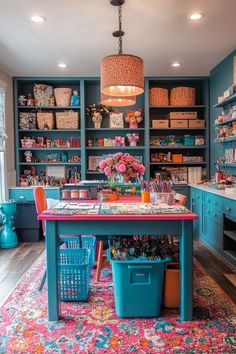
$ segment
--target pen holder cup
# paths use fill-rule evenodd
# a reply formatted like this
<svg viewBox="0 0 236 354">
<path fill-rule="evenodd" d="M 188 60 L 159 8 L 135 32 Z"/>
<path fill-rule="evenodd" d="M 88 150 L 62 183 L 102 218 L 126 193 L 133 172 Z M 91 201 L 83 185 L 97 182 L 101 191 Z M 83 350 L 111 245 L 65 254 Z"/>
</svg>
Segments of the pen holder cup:
<svg viewBox="0 0 236 354">
<path fill-rule="evenodd" d="M 141 191 L 141 197 L 142 203 L 150 203 L 150 191 Z"/>
<path fill-rule="evenodd" d="M 162 204 L 173 205 L 174 201 L 174 193 L 162 193 L 152 192 L 151 195 L 151 200 L 153 203 Z"/>
</svg>

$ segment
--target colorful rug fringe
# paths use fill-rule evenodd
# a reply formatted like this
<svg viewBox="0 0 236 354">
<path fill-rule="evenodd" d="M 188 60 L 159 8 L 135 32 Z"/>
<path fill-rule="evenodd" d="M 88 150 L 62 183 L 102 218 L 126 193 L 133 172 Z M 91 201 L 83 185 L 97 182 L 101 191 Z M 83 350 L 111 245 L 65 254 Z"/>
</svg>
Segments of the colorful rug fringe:
<svg viewBox="0 0 236 354">
<path fill-rule="evenodd" d="M 121 319 L 116 316 L 114 304 L 112 278 L 109 270 L 104 270 L 101 281 L 97 283 L 92 280 L 90 294 L 88 303 L 62 303 L 61 308 L 62 319 L 56 323 L 48 323 L 47 318 L 46 288 L 39 294 L 38 287 L 44 272 L 45 257 L 43 254 L 23 277 L 0 310 L 0 353 L 38 353 L 79 353 L 84 354 L 107 353 L 135 353 L 139 354 L 148 353 L 176 353 L 196 354 L 213 353 L 236 353 L 236 334 L 235 330 L 236 318 L 236 307 L 233 303 L 220 288 L 206 273 L 198 262 L 194 261 L 194 320 L 190 322 L 181 322 L 177 310 L 164 310 L 159 318 L 147 319 Z"/>
</svg>

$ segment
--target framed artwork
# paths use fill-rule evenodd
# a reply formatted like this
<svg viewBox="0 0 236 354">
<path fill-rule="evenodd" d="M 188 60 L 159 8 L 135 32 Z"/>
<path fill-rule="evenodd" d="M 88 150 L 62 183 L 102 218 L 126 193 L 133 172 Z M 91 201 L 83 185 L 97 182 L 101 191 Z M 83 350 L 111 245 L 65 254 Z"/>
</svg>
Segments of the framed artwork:
<svg viewBox="0 0 236 354">
<path fill-rule="evenodd" d="M 65 166 L 47 166 L 46 169 L 46 175 L 50 177 L 61 178 L 65 178 L 66 176 L 66 170 Z"/>
<path fill-rule="evenodd" d="M 118 113 L 110 112 L 109 117 L 109 127 L 113 129 L 116 128 L 124 128 L 124 124 L 123 113 L 121 112 Z"/>
<path fill-rule="evenodd" d="M 88 159 L 88 170 L 91 171 L 98 171 L 99 169 L 99 162 L 105 158 L 102 156 L 89 156 Z"/>
</svg>

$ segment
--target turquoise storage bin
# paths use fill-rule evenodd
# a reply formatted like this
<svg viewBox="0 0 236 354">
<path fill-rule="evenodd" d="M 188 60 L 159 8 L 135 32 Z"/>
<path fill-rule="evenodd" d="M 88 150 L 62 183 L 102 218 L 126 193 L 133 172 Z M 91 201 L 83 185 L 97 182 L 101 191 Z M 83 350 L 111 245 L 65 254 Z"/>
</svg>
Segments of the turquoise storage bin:
<svg viewBox="0 0 236 354">
<path fill-rule="evenodd" d="M 117 316 L 124 318 L 137 317 L 157 317 L 160 315 L 160 311 L 162 299 L 163 285 L 165 264 L 168 260 L 152 261 L 142 261 L 137 259 L 130 261 L 111 261 L 112 267 L 114 289 L 115 305 Z"/>
<path fill-rule="evenodd" d="M 88 297 L 89 288 L 90 280 L 90 263 L 89 265 L 90 250 L 86 248 L 60 248 L 59 255 L 59 263 L 60 285 L 60 293 L 62 301 L 86 301 Z"/>
</svg>

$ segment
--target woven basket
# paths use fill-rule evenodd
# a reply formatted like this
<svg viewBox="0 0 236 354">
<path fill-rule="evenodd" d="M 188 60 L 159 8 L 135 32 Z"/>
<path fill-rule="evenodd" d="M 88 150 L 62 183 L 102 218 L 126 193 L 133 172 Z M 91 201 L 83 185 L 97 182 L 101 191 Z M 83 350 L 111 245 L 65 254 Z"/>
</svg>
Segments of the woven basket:
<svg viewBox="0 0 236 354">
<path fill-rule="evenodd" d="M 149 102 L 150 106 L 164 106 L 169 105 L 168 89 L 155 87 L 149 90 Z"/>
<path fill-rule="evenodd" d="M 72 111 L 56 112 L 56 128 L 59 129 L 79 129 L 79 116 L 78 112 L 75 112 L 71 110 Z"/>
<path fill-rule="evenodd" d="M 54 91 L 54 93 L 56 101 L 56 105 L 59 106 L 69 106 L 70 104 L 71 97 L 72 93 L 72 89 L 68 88 L 55 88 Z"/>
<path fill-rule="evenodd" d="M 53 113 L 47 112 L 38 112 L 37 115 L 37 119 L 38 129 L 53 129 L 54 127 L 54 117 Z"/>
<path fill-rule="evenodd" d="M 178 87 L 171 89 L 170 102 L 171 106 L 188 106 L 195 105 L 196 103 L 196 95 L 195 88 L 189 87 Z"/>
</svg>

